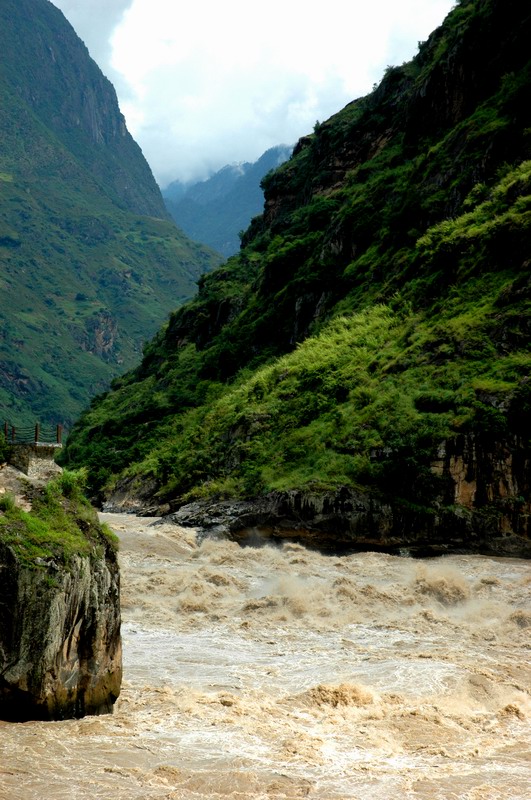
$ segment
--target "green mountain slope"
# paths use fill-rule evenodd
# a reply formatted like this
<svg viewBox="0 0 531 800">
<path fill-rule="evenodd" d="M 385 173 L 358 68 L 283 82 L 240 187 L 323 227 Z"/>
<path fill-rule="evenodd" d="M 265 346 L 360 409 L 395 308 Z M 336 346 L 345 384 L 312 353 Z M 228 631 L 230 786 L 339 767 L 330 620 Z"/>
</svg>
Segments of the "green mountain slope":
<svg viewBox="0 0 531 800">
<path fill-rule="evenodd" d="M 106 388 L 112 378 L 139 359 L 142 346 L 176 306 L 195 292 L 197 277 L 220 261 L 210 250 L 191 242 L 168 220 L 160 192 L 140 150 L 127 131 L 114 92 L 63 15 L 45 0 L 3 0 L 0 9 L 0 47 L 3 55 L 0 76 L 0 253 L 2 300 L 0 307 L 0 414 L 14 424 L 34 421 L 71 423 L 93 394 Z"/>
<path fill-rule="evenodd" d="M 460 505 L 471 512 L 473 533 L 490 525 L 526 535 L 530 505 L 530 319 L 531 131 L 529 39 L 531 19 L 519 4 L 487 0 L 462 0 L 409 64 L 389 69 L 380 85 L 368 96 L 351 104 L 299 142 L 291 159 L 265 180 L 265 211 L 246 232 L 241 253 L 200 281 L 199 295 L 171 316 L 168 326 L 147 346 L 141 366 L 115 383 L 113 391 L 93 404 L 75 427 L 66 453 L 72 463 L 91 463 L 94 488 L 122 489 L 177 507 L 196 499 L 255 498 L 243 527 L 268 518 L 258 510 L 269 497 L 269 517 L 299 521 L 318 496 L 335 509 L 334 523 L 355 530 L 356 504 L 365 510 L 365 536 L 403 538 L 406 530 L 461 531 Z"/>
</svg>

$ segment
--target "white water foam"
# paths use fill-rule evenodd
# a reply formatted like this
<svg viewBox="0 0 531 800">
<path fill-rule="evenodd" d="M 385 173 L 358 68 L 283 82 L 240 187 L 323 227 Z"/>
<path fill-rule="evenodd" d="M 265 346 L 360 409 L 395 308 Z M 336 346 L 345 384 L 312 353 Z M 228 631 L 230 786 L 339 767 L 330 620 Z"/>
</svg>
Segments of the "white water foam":
<svg viewBox="0 0 531 800">
<path fill-rule="evenodd" d="M 197 543 L 193 532 L 127 515 L 104 515 L 121 537 L 125 685 L 113 715 L 56 723 L 0 724 L 0 800 L 87 799 L 139 800 L 191 798 L 320 798 L 408 798 L 482 800 L 527 800 L 531 793 L 529 750 L 531 723 L 529 647 L 531 577 L 528 562 L 461 555 L 423 562 L 372 553 L 330 558 L 289 543 L 281 548 L 243 548 L 226 541 Z"/>
</svg>

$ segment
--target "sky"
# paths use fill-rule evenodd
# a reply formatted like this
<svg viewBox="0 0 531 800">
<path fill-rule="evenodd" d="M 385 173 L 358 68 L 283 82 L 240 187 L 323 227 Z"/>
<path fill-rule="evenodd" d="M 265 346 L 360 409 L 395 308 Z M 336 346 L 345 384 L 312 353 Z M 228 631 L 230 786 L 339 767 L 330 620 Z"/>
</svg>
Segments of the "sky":
<svg viewBox="0 0 531 800">
<path fill-rule="evenodd" d="M 174 180 L 201 180 L 226 164 L 255 160 L 270 147 L 280 144 L 295 144 L 298 138 L 312 131 L 316 121 L 324 121 L 355 98 L 366 94 L 379 82 L 387 65 L 399 65 L 416 54 L 418 42 L 427 39 L 455 3 L 450 0 L 313 0 L 269 0 L 255 4 L 248 0 L 83 0 L 51 0 L 64 13 L 104 73 L 114 84 L 128 128 L 141 147 L 161 188 Z"/>
</svg>

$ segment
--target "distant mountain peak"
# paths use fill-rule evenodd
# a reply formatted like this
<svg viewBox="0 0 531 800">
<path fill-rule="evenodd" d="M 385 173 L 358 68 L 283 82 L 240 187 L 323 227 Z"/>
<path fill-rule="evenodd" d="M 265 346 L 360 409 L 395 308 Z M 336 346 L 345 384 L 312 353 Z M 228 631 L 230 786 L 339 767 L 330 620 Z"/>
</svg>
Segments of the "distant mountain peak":
<svg viewBox="0 0 531 800">
<path fill-rule="evenodd" d="M 162 192 L 168 210 L 177 224 L 192 238 L 210 246 L 227 257 L 235 253 L 239 248 L 239 232 L 247 228 L 252 218 L 263 210 L 264 197 L 260 185 L 263 177 L 271 170 L 276 168 L 290 157 L 293 148 L 286 145 L 280 145 L 268 149 L 256 162 L 238 162 L 226 165 L 202 181 L 189 183 L 174 181 Z"/>
</svg>

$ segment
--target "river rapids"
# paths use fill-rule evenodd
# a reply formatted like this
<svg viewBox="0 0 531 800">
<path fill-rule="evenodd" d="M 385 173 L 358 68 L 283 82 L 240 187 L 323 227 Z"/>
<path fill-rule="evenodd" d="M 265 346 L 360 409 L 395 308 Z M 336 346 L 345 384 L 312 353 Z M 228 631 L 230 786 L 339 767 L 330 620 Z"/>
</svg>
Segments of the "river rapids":
<svg viewBox="0 0 531 800">
<path fill-rule="evenodd" d="M 198 543 L 194 531 L 132 515 L 102 514 L 121 539 L 124 686 L 113 715 L 50 723 L 0 724 L 0 799 L 7 800 L 189 800 L 204 798 L 279 800 L 295 798 L 381 800 L 528 800 L 531 795 L 531 609 L 531 572 L 528 561 L 459 555 L 423 560 L 371 553 L 336 556 L 322 555 L 296 544 L 243 548 L 233 542 L 207 539 Z"/>
</svg>

